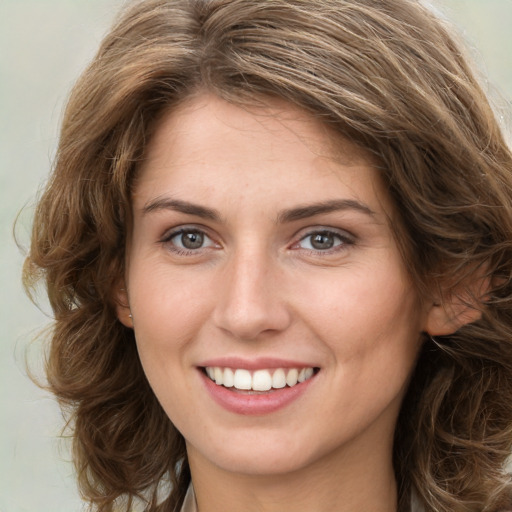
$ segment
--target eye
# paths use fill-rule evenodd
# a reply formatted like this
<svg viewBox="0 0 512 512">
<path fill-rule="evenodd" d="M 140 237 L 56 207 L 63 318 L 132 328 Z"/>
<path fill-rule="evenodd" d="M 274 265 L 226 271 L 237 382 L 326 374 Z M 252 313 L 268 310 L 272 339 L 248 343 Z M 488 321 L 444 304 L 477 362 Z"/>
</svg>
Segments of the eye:
<svg viewBox="0 0 512 512">
<path fill-rule="evenodd" d="M 182 252 L 186 253 L 193 252 L 210 247 L 215 247 L 217 244 L 202 230 L 195 228 L 181 228 L 178 230 L 172 232 L 163 239 L 162 242 L 170 246 L 171 250 L 179 253 Z"/>
<path fill-rule="evenodd" d="M 334 231 L 326 230 L 321 230 L 308 233 L 306 236 L 302 237 L 296 245 L 296 247 L 312 251 L 321 251 L 326 252 L 330 250 L 336 250 L 339 246 L 340 250 L 344 246 L 353 244 L 352 240 L 349 236 Z"/>
</svg>

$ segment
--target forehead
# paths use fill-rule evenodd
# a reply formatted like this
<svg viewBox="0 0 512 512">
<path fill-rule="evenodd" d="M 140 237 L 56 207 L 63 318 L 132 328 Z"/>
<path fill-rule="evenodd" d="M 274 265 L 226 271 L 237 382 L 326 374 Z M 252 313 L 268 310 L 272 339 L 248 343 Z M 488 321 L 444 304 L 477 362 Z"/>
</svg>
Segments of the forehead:
<svg viewBox="0 0 512 512">
<path fill-rule="evenodd" d="M 250 103 L 231 103 L 211 93 L 203 92 L 187 98 L 178 105 L 163 113 L 153 132 L 153 135 L 146 149 L 146 157 L 142 168 L 151 164 L 161 151 L 169 148 L 173 141 L 182 143 L 184 138 L 188 138 L 192 143 L 204 138 L 214 130 L 224 129 L 246 137 L 252 142 L 256 142 L 254 134 L 261 131 L 267 131 L 280 137 L 274 141 L 276 145 L 282 145 L 298 139 L 318 156 L 338 161 L 343 164 L 358 163 L 374 164 L 374 157 L 368 152 L 359 147 L 300 107 L 281 98 L 264 96 L 255 99 Z"/>
<path fill-rule="evenodd" d="M 275 188 L 279 189 L 281 202 L 292 201 L 306 202 L 310 197 L 316 201 L 329 194 L 331 188 L 339 182 L 357 196 L 366 187 L 380 201 L 388 202 L 372 159 L 366 153 L 305 111 L 283 100 L 265 97 L 258 105 L 234 105 L 209 93 L 190 98 L 162 116 L 149 143 L 134 191 L 134 201 L 139 203 L 149 196 L 158 194 L 163 189 L 176 193 L 180 186 L 187 187 L 206 201 L 213 200 L 219 189 L 231 188 L 235 179 L 239 192 L 248 196 L 263 191 L 267 194 Z M 330 199 L 339 199 L 333 189 Z"/>
</svg>

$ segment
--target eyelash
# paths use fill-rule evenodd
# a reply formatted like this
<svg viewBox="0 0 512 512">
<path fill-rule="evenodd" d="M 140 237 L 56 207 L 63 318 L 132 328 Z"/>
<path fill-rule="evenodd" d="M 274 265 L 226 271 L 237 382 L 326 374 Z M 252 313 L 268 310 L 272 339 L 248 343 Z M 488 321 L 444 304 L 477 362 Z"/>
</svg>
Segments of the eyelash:
<svg viewBox="0 0 512 512">
<path fill-rule="evenodd" d="M 291 249 L 298 250 L 302 250 L 312 255 L 319 256 L 326 256 L 346 250 L 348 246 L 354 245 L 354 237 L 346 232 L 342 232 L 332 229 L 318 228 L 320 229 L 312 229 L 307 232 L 291 245 Z M 161 239 L 160 243 L 170 246 L 170 250 L 174 253 L 180 256 L 190 256 L 197 255 L 204 250 L 212 247 L 216 248 L 221 247 L 206 232 L 203 228 L 190 226 L 191 227 L 184 226 L 170 232 Z M 172 240 L 177 238 L 186 234 L 195 234 L 203 237 L 201 246 L 193 249 L 184 247 L 177 246 Z M 332 237 L 334 245 L 324 250 L 313 247 L 312 238 L 316 236 Z M 309 239 L 310 241 L 309 248 L 300 247 L 300 244 Z M 208 245 L 204 245 L 204 240 L 208 240 Z"/>
<path fill-rule="evenodd" d="M 180 256 L 186 256 L 197 255 L 200 251 L 210 247 L 220 246 L 214 242 L 210 236 L 206 233 L 204 229 L 196 227 L 188 227 L 184 226 L 172 231 L 165 235 L 159 242 L 165 245 L 169 245 L 171 251 Z M 205 246 L 203 245 L 195 249 L 191 249 L 184 247 L 180 247 L 173 243 L 173 239 L 174 239 L 185 234 L 196 234 L 202 236 L 203 240 L 209 240 L 209 244 Z"/>
<path fill-rule="evenodd" d="M 312 241 L 315 236 L 331 237 L 334 239 L 333 246 L 326 249 L 320 249 L 312 247 L 310 248 L 301 248 L 311 254 L 318 256 L 328 256 L 345 250 L 355 242 L 354 237 L 345 232 L 341 232 L 337 230 L 324 228 L 322 229 L 316 229 L 310 230 L 301 237 L 297 242 L 293 244 L 292 248 L 300 248 L 300 243 L 309 239 L 310 241 L 309 245 L 312 246 Z"/>
</svg>

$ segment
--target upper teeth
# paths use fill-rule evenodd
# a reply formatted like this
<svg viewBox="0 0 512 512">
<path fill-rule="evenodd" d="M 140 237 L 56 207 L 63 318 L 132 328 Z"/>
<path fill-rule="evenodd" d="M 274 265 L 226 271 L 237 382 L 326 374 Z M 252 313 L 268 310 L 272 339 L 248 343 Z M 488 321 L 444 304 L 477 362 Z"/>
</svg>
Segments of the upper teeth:
<svg viewBox="0 0 512 512">
<path fill-rule="evenodd" d="M 283 388 L 287 385 L 291 387 L 312 377 L 314 373 L 314 369 L 310 367 L 298 369 L 296 368 L 285 369 L 281 368 L 275 369 L 262 369 L 251 372 L 245 369 L 236 369 L 216 367 L 206 367 L 205 370 L 210 379 L 214 381 L 217 385 L 221 385 L 225 387 L 233 387 L 240 390 L 266 391 L 272 388 L 278 389 Z"/>
</svg>

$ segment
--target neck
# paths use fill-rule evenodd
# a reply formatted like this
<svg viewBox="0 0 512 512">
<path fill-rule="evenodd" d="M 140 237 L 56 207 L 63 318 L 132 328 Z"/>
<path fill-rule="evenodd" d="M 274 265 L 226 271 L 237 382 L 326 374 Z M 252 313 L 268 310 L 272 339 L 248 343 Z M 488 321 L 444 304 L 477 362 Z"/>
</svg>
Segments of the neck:
<svg viewBox="0 0 512 512">
<path fill-rule="evenodd" d="M 352 446 L 350 451 L 330 453 L 317 462 L 299 470 L 283 474 L 250 475 L 230 472 L 209 463 L 189 446 L 189 459 L 199 512 L 223 512 L 227 510 L 243 510 L 247 512 L 281 512 L 286 509 L 295 512 L 360 512 L 368 509 L 374 512 L 397 512 L 397 488 L 393 470 L 390 443 L 382 443 L 382 448 L 369 450 L 363 446 Z"/>
</svg>

